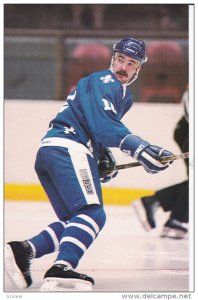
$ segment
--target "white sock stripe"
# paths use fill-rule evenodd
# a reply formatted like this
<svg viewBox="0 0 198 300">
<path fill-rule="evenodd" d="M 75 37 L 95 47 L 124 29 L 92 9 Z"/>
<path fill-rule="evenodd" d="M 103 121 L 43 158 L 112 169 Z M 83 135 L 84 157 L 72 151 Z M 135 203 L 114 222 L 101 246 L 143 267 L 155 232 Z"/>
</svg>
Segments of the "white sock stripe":
<svg viewBox="0 0 198 300">
<path fill-rule="evenodd" d="M 90 234 L 93 239 L 94 240 L 96 236 L 95 232 L 89 227 L 86 225 L 73 222 L 69 223 L 67 226 L 67 228 L 70 227 L 73 227 L 71 226 L 77 227 L 85 231 L 89 234 Z"/>
<path fill-rule="evenodd" d="M 36 254 L 36 249 L 33 243 L 28 240 L 27 241 L 30 245 L 32 249 L 33 253 L 33 258 L 35 258 Z"/>
<path fill-rule="evenodd" d="M 59 242 L 55 233 L 52 228 L 48 227 L 47 227 L 43 230 L 47 231 L 49 235 L 50 235 L 52 240 L 54 244 L 54 248 L 56 248 L 53 250 L 58 251 L 59 249 Z"/>
<path fill-rule="evenodd" d="M 65 222 L 61 221 L 60 222 L 64 227 L 65 229 L 68 224 L 68 221 Z"/>
<path fill-rule="evenodd" d="M 66 237 L 63 237 L 60 242 L 60 244 L 64 243 L 65 242 L 70 242 L 74 244 L 83 250 L 84 253 L 87 249 L 85 245 L 77 239 L 69 236 Z"/>
<path fill-rule="evenodd" d="M 96 222 L 90 217 L 84 214 L 79 214 L 81 215 L 76 216 L 83 219 L 89 223 L 93 226 L 96 233 L 97 233 L 101 230 L 100 229 Z"/>
</svg>

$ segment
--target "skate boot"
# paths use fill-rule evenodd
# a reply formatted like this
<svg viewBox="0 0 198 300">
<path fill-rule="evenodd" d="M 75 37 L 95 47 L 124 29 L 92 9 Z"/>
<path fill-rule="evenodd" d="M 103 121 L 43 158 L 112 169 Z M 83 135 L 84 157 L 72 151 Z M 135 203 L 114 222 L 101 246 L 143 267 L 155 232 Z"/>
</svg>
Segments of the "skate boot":
<svg viewBox="0 0 198 300">
<path fill-rule="evenodd" d="M 21 242 L 17 241 L 13 241 L 6 244 L 5 251 L 5 268 L 8 275 L 17 288 L 21 289 L 29 287 L 32 283 L 32 280 L 30 270 L 31 261 L 33 257 L 33 253 L 32 249 L 30 245 L 27 241 Z"/>
<path fill-rule="evenodd" d="M 94 280 L 86 275 L 78 273 L 68 267 L 68 266 L 60 264 L 56 264 L 58 265 L 53 265 L 46 273 L 44 276 L 44 282 L 40 290 L 43 291 L 91 291 L 94 284 Z"/>
<path fill-rule="evenodd" d="M 148 196 L 150 197 L 143 197 L 140 199 L 136 200 L 132 202 L 132 206 L 137 216 L 143 227 L 146 231 L 150 231 L 152 229 L 156 227 L 155 215 L 156 211 L 159 206 L 159 203 L 157 199 L 153 196 Z"/>
<path fill-rule="evenodd" d="M 166 237 L 178 239 L 182 239 L 185 238 L 186 234 L 188 233 L 188 229 L 186 225 L 186 224 L 183 223 L 175 219 L 169 219 L 165 224 L 162 231 L 161 236 L 162 237 Z"/>
</svg>

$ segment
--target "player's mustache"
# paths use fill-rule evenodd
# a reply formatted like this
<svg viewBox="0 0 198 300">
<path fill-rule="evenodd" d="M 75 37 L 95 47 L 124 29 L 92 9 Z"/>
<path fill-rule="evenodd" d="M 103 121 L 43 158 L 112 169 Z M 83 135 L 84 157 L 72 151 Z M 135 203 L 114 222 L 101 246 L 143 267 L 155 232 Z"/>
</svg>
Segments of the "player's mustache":
<svg viewBox="0 0 198 300">
<path fill-rule="evenodd" d="M 117 71 L 116 73 L 121 75 L 124 76 L 128 77 L 128 75 L 125 71 L 119 70 L 121 71 Z"/>
</svg>

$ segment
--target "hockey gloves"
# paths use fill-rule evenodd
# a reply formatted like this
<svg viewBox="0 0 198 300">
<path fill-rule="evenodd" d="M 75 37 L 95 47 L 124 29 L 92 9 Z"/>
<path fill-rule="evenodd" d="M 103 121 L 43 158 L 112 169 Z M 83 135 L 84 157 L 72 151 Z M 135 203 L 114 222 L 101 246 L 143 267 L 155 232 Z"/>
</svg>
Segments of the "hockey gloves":
<svg viewBox="0 0 198 300">
<path fill-rule="evenodd" d="M 156 146 L 154 146 L 143 140 L 139 137 L 135 135 L 131 134 L 125 137 L 122 141 L 120 147 L 121 150 L 139 161 L 143 166 L 146 171 L 151 174 L 155 174 L 168 168 L 169 166 L 173 161 L 163 162 L 163 163 L 158 160 L 162 157 L 167 157 L 172 155 L 174 154 L 160 147 Z"/>
<path fill-rule="evenodd" d="M 115 178 L 118 173 L 117 169 L 116 171 L 115 168 L 116 162 L 110 149 L 105 147 L 103 150 L 103 153 L 99 161 L 98 165 L 98 169 L 100 178 L 100 182 L 105 183 L 109 181 L 113 178 Z"/>
</svg>

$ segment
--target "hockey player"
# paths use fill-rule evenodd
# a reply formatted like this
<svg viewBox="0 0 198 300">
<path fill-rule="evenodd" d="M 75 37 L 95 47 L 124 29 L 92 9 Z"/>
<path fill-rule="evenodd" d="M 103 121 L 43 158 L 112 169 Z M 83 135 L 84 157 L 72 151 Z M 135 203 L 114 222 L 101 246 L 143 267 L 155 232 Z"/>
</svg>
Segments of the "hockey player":
<svg viewBox="0 0 198 300">
<path fill-rule="evenodd" d="M 187 235 L 188 231 L 187 225 L 189 221 L 189 178 L 186 179 L 186 180 L 171 186 L 166 187 L 155 192 L 155 194 L 151 196 L 143 197 L 142 198 L 132 202 L 132 206 L 135 212 L 143 227 L 147 232 L 157 227 L 156 216 L 156 211 L 160 206 L 164 212 L 169 212 L 169 216 L 163 227 L 161 237 L 168 237 L 178 239 L 183 239 Z M 184 93 L 182 97 L 182 103 L 184 107 L 184 114 L 178 122 L 173 135 L 175 141 L 178 145 L 182 152 L 189 152 L 189 111 L 188 88 Z M 185 163 L 187 171 L 187 176 L 189 177 L 189 160 L 186 158 Z"/>
<path fill-rule="evenodd" d="M 32 282 L 30 271 L 31 260 L 53 252 L 58 251 L 57 257 L 53 265 L 45 274 L 41 291 L 54 291 L 66 288 L 81 290 L 91 290 L 95 281 L 90 277 L 75 271 L 80 259 L 96 238 L 104 226 L 106 217 L 103 205 L 100 180 L 106 182 L 118 174 L 113 169 L 115 161 L 108 147 L 116 147 L 141 163 L 147 172 L 153 174 L 163 171 L 169 167 L 170 162 L 164 163 L 159 162 L 159 157 L 172 155 L 172 153 L 158 146 L 154 146 L 131 132 L 120 120 L 131 107 L 133 102 L 132 95 L 127 86 L 136 80 L 142 65 L 147 60 L 144 42 L 132 37 L 126 37 L 113 46 L 113 52 L 110 69 L 91 74 L 79 81 L 75 90 L 67 96 L 67 101 L 55 118 L 50 122 L 48 131 L 42 140 L 36 157 L 35 170 L 57 216 L 57 221 L 49 225 L 37 235 L 23 242 L 17 241 L 9 242 L 6 246 L 6 269 L 19 289 L 30 286 Z"/>
</svg>

